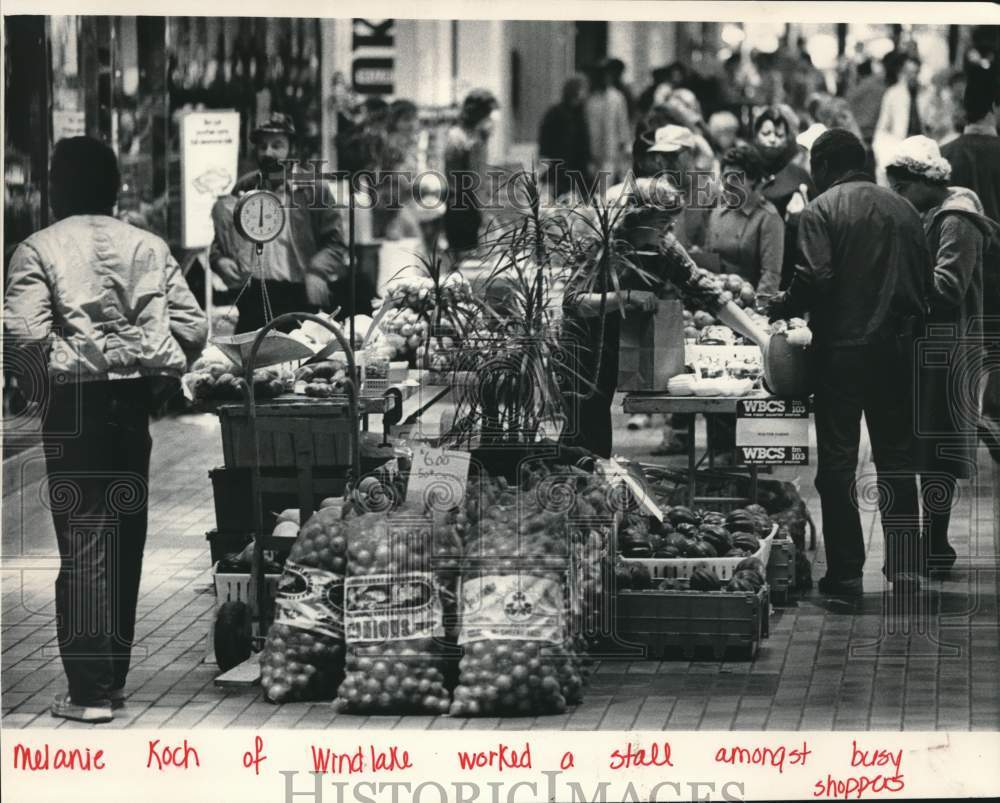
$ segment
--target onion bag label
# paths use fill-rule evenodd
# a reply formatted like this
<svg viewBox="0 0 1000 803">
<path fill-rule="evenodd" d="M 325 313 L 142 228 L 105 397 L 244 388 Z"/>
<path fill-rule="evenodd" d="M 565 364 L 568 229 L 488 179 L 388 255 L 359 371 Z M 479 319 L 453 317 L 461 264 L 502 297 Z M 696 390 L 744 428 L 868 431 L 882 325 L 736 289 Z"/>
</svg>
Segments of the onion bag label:
<svg viewBox="0 0 1000 803">
<path fill-rule="evenodd" d="M 344 639 L 344 614 L 341 600 L 344 592 L 344 577 L 326 570 L 303 566 L 290 560 L 286 560 L 283 573 L 278 585 L 275 622 L 340 640 Z"/>
<path fill-rule="evenodd" d="M 348 578 L 345 585 L 344 622 L 347 642 L 354 643 L 393 641 L 444 637 L 442 608 L 439 591 L 432 574 L 426 571 L 380 575 L 372 575 Z"/>
<path fill-rule="evenodd" d="M 562 643 L 565 633 L 565 604 L 563 584 L 554 578 L 517 574 L 487 575 L 463 579 L 461 587 L 462 611 L 462 625 L 458 640 L 459 644 L 480 641 L 523 640 Z"/>
</svg>

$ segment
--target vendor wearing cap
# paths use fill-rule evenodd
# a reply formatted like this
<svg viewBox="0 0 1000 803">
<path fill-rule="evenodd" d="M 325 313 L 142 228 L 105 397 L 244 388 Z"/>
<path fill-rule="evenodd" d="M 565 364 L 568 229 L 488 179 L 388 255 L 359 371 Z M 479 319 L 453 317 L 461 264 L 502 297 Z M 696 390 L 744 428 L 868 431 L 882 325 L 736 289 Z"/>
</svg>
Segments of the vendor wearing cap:
<svg viewBox="0 0 1000 803">
<path fill-rule="evenodd" d="M 324 184 L 315 189 L 324 196 L 319 199 L 313 198 L 313 187 L 306 183 L 290 181 L 291 171 L 286 175 L 286 162 L 293 154 L 295 127 L 289 115 L 274 112 L 264 123 L 253 130 L 250 137 L 255 149 L 258 169 L 237 180 L 231 196 L 218 199 L 212 212 L 216 235 L 210 251 L 211 267 L 238 296 L 236 304 L 239 314 L 236 333 L 249 332 L 261 328 L 267 321 L 264 304 L 265 290 L 274 318 L 286 312 L 328 310 L 332 304 L 348 306 L 331 291 L 331 284 L 346 279 L 347 251 L 342 234 L 340 215 Z M 254 189 L 268 189 L 289 200 L 286 224 L 276 239 L 265 244 L 258 261 L 251 244 L 244 241 L 234 231 L 232 215 L 236 197 Z"/>
</svg>

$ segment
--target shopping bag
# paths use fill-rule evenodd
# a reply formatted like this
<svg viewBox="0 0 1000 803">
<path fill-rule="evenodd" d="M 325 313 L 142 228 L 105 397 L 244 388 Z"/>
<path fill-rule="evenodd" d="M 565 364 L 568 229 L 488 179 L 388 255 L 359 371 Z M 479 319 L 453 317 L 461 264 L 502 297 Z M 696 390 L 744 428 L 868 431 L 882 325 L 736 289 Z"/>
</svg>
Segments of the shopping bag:
<svg viewBox="0 0 1000 803">
<path fill-rule="evenodd" d="M 682 304 L 675 300 L 660 300 L 657 312 L 629 312 L 622 322 L 620 339 L 618 389 L 624 391 L 666 391 L 668 380 L 684 371 L 684 329 Z"/>
</svg>

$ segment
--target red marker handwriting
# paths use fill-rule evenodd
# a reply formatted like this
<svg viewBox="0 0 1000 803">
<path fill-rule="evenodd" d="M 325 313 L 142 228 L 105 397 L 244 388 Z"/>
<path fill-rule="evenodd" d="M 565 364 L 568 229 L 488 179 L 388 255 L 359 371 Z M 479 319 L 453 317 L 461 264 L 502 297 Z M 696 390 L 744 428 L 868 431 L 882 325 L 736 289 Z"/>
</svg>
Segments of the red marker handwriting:
<svg viewBox="0 0 1000 803">
<path fill-rule="evenodd" d="M 671 762 L 671 750 L 669 742 L 663 742 L 662 746 L 654 742 L 648 749 L 628 742 L 624 752 L 617 749 L 611 753 L 611 760 L 609 766 L 611 770 L 628 769 L 634 767 L 652 767 L 673 766 Z"/>
<path fill-rule="evenodd" d="M 488 767 L 500 771 L 507 769 L 531 769 L 532 763 L 530 743 L 526 743 L 521 751 L 501 743 L 496 750 L 472 752 L 458 751 L 457 755 L 461 769 L 470 770 Z"/>
<path fill-rule="evenodd" d="M 189 769 L 192 765 L 200 768 L 200 761 L 196 749 L 191 746 L 185 738 L 182 744 L 177 746 L 161 746 L 159 739 L 148 740 L 147 768 L 155 768 L 160 771 L 172 768 Z"/>
<path fill-rule="evenodd" d="M 715 762 L 733 765 L 750 765 L 777 768 L 780 775 L 784 770 L 785 766 L 800 766 L 805 765 L 807 758 L 812 752 L 808 747 L 804 740 L 800 749 L 782 745 L 775 747 L 766 746 L 750 747 L 735 746 L 719 748 L 715 753 Z"/>
<path fill-rule="evenodd" d="M 369 745 L 367 751 L 360 744 L 354 751 L 343 753 L 313 745 L 311 749 L 314 772 L 348 775 L 371 772 L 389 772 L 409 769 L 413 766 L 408 751 L 394 745 L 384 749 Z"/>
<path fill-rule="evenodd" d="M 41 749 L 18 743 L 13 748 L 13 768 L 31 772 L 52 770 L 99 771 L 105 769 L 104 751 L 100 748 L 92 752 L 91 748 L 58 748 L 52 749 L 47 742 Z"/>
<path fill-rule="evenodd" d="M 247 768 L 254 767 L 255 775 L 259 775 L 261 763 L 268 757 L 262 753 L 263 745 L 263 739 L 257 734 L 254 740 L 254 750 L 245 752 L 243 756 L 243 766 Z"/>
</svg>

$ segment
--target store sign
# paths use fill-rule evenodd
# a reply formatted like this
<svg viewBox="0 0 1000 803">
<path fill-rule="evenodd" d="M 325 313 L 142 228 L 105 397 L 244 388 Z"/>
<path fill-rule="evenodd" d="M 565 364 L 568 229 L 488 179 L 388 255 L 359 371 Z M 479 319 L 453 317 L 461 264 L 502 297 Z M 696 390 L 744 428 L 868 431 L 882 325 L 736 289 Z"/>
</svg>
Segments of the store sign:
<svg viewBox="0 0 1000 803">
<path fill-rule="evenodd" d="M 395 19 L 371 20 L 356 18 L 352 20 L 352 55 L 351 78 L 353 87 L 356 92 L 366 95 L 390 95 L 394 93 L 395 61 L 395 39 L 394 35 Z"/>
<path fill-rule="evenodd" d="M 434 509 L 446 510 L 458 505 L 464 497 L 469 471 L 470 456 L 468 452 L 431 447 L 424 444 L 417 444 L 414 449 L 407 487 L 407 502 L 419 502 Z"/>
<path fill-rule="evenodd" d="M 211 245 L 214 235 L 212 209 L 218 197 L 230 193 L 237 177 L 240 125 L 239 113 L 234 111 L 200 111 L 185 114 L 181 121 L 181 176 L 182 246 L 187 249 L 206 248 Z"/>
<path fill-rule="evenodd" d="M 809 415 L 808 404 L 805 400 L 791 399 L 758 398 L 738 400 L 735 444 L 742 463 L 749 465 L 806 465 L 809 461 Z"/>
</svg>

